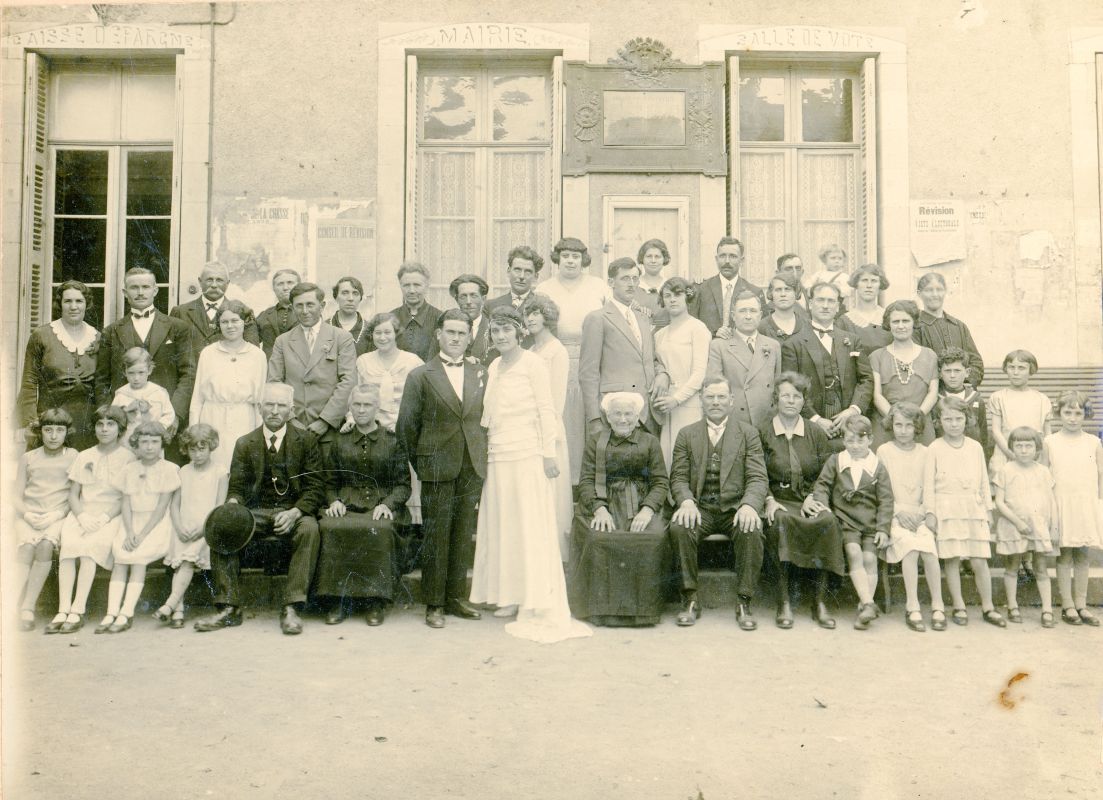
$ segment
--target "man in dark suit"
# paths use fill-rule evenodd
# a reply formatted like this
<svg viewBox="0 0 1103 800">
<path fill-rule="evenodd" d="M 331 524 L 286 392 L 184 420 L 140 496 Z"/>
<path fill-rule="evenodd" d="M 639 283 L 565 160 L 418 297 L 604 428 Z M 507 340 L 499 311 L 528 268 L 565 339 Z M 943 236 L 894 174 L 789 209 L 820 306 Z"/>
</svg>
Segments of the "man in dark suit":
<svg viewBox="0 0 1103 800">
<path fill-rule="evenodd" d="M 196 367 L 191 326 L 183 320 L 171 317 L 153 306 L 158 290 L 154 274 L 149 269 L 134 267 L 127 271 L 124 280 L 124 289 L 130 308 L 128 313 L 105 328 L 97 356 L 95 387 L 98 404 L 109 404 L 118 388 L 127 382 L 124 374 L 123 355 L 131 347 L 142 347 L 150 353 L 155 366 L 148 380 L 163 387 L 169 394 L 177 418 L 172 435 L 180 430 L 188 415 Z"/>
<path fill-rule="evenodd" d="M 256 319 L 260 343 L 266 357 L 270 358 L 275 341 L 280 335 L 289 331 L 298 323 L 291 308 L 290 291 L 301 282 L 301 278 L 296 271 L 289 269 L 280 269 L 273 274 L 272 285 L 277 303 L 261 312 Z"/>
<path fill-rule="evenodd" d="M 479 276 L 468 273 L 456 277 L 449 286 L 449 291 L 459 309 L 471 320 L 471 339 L 466 354 L 473 357 L 485 366 L 489 364 L 498 355 L 490 340 L 489 329 L 489 314 L 483 312 L 489 290 L 488 283 Z"/>
<path fill-rule="evenodd" d="M 316 516 L 325 499 L 319 445 L 315 435 L 288 424 L 293 406 L 293 388 L 286 384 L 266 383 L 262 398 L 262 426 L 240 438 L 235 445 L 230 471 L 227 502 L 242 504 L 252 512 L 256 531 L 263 536 L 274 534 L 291 554 L 280 622 L 282 632 L 290 636 L 303 632 L 297 606 L 305 602 L 319 552 L 319 532 Z M 211 550 L 211 569 L 215 585 L 214 601 L 219 611 L 195 622 L 195 630 L 205 632 L 241 624 L 240 569 L 241 559 L 265 544 L 255 538 L 239 553 L 226 554 Z"/>
<path fill-rule="evenodd" d="M 486 371 L 479 363 L 463 357 L 470 337 L 471 321 L 460 309 L 451 309 L 443 313 L 438 322 L 437 338 L 440 354 L 409 374 L 403 393 L 396 429 L 400 445 L 404 447 L 421 485 L 424 538 L 422 553 L 422 595 L 427 607 L 426 624 L 433 628 L 443 628 L 445 612 L 466 619 L 479 619 L 481 615 L 468 601 L 467 573 L 472 561 L 472 541 L 477 524 L 476 506 L 481 494 L 487 463 L 487 435 L 481 424 Z"/>
<path fill-rule="evenodd" d="M 398 279 L 404 302 L 390 312 L 400 321 L 396 333 L 396 342 L 399 349 L 416 354 L 423 362 L 429 360 L 434 354 L 436 323 L 442 311 L 426 302 L 425 297 L 430 281 L 429 270 L 419 262 L 409 261 L 402 264 L 398 271 Z"/>
<path fill-rule="evenodd" d="M 761 288 L 745 280 L 739 273 L 744 260 L 744 247 L 737 238 L 725 236 L 719 240 L 715 256 L 718 274 L 702 282 L 697 288 L 696 295 L 690 305 L 688 312 L 706 325 L 714 337 L 729 338 L 731 334 L 731 311 L 734 300 L 743 291 L 751 292 L 760 298 L 761 306 L 765 307 L 765 300 Z"/>
<path fill-rule="evenodd" d="M 520 312 L 523 320 L 527 319 L 527 310 L 532 301 L 532 297 L 539 274 L 544 264 L 543 258 L 531 247 L 522 245 L 515 247 L 509 252 L 507 260 L 507 275 L 510 285 L 510 292 L 486 302 L 484 311 L 488 318 L 496 307 L 512 306 Z M 526 333 L 521 340 L 521 345 L 527 349 L 532 345 L 532 337 Z"/>
<path fill-rule="evenodd" d="M 170 316 L 184 320 L 192 326 L 192 339 L 196 364 L 203 348 L 212 343 L 222 339 L 221 331 L 215 317 L 222 308 L 229 283 L 229 273 L 225 266 L 216 260 L 206 263 L 199 277 L 199 282 L 202 292 L 202 296 L 192 301 L 177 306 L 171 310 Z M 245 325 L 243 337 L 247 342 L 260 346 L 260 339 L 256 322 L 251 314 L 244 321 Z"/>
<path fill-rule="evenodd" d="M 809 294 L 811 321 L 781 345 L 781 370 L 803 374 L 812 384 L 806 395 L 802 415 L 819 425 L 832 439 L 833 448 L 842 450 L 841 425 L 848 417 L 865 413 L 872 400 L 873 380 L 868 355 L 861 347 L 859 338 L 853 332 L 840 329 L 835 323 L 841 300 L 841 290 L 833 284 L 819 283 L 811 288 Z"/>
<path fill-rule="evenodd" d="M 679 568 L 684 605 L 677 618 L 678 626 L 692 626 L 701 613 L 697 596 L 698 574 L 698 545 L 702 538 L 718 533 L 731 537 L 735 556 L 737 605 L 736 618 L 742 630 L 753 630 L 758 626 L 750 608 L 764 557 L 764 533 L 761 519 L 768 490 L 768 481 L 762 445 L 755 428 L 729 417 L 732 404 L 731 390 L 725 379 L 715 377 L 705 380 L 701 395 L 705 418 L 684 428 L 678 433 L 673 451 L 671 474 L 671 489 L 676 508 L 668 531 Z"/>
</svg>

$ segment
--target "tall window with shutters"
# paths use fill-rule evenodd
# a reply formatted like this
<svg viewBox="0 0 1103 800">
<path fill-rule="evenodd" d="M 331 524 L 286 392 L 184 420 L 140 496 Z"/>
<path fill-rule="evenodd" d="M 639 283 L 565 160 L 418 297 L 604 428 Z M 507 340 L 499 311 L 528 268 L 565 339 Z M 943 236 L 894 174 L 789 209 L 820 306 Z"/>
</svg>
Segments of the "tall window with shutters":
<svg viewBox="0 0 1103 800">
<path fill-rule="evenodd" d="M 52 288 L 66 280 L 80 280 L 90 287 L 95 301 L 85 320 L 99 328 L 125 312 L 122 278 L 127 268 L 139 266 L 152 270 L 161 288 L 156 305 L 166 311 L 176 282 L 174 226 L 178 204 L 174 180 L 177 96 L 174 59 L 113 61 L 104 59 L 50 59 L 31 53 L 28 68 L 27 118 L 35 127 L 27 136 L 24 259 L 28 285 L 26 324 L 32 327 L 50 320 Z"/>
<path fill-rule="evenodd" d="M 764 284 L 774 270 L 776 257 L 789 251 L 800 254 L 809 274 L 821 269 L 817 254 L 828 244 L 838 243 L 848 254 L 848 270 L 863 262 L 876 260 L 875 137 L 873 99 L 874 58 L 866 59 L 870 64 L 836 65 L 765 64 L 752 66 L 733 58 L 729 68 L 731 112 L 731 210 L 733 229 L 746 245 L 748 278 Z"/>
<path fill-rule="evenodd" d="M 505 285 L 505 260 L 511 247 L 526 244 L 545 254 L 552 244 L 554 199 L 558 193 L 558 158 L 553 158 L 555 134 L 553 119 L 553 66 L 550 60 L 449 61 L 439 62 L 411 57 L 409 66 L 416 79 L 412 103 L 414 136 L 407 166 L 408 181 L 407 232 L 407 257 L 422 261 L 434 275 L 429 301 L 442 308 L 451 306 L 446 280 L 464 271 L 482 275 L 498 293 Z"/>
</svg>

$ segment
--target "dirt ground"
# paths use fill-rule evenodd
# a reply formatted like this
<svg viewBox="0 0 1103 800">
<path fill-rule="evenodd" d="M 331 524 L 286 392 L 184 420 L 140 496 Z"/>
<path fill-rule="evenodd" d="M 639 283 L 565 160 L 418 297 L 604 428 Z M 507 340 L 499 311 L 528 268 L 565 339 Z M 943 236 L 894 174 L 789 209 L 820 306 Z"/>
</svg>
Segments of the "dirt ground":
<svg viewBox="0 0 1103 800">
<path fill-rule="evenodd" d="M 969 628 L 919 634 L 906 630 L 900 612 L 878 621 L 870 632 L 854 632 L 846 619 L 835 632 L 819 630 L 805 615 L 790 632 L 776 629 L 768 616 L 754 634 L 738 630 L 731 610 L 709 610 L 694 630 L 678 629 L 671 615 L 653 629 L 597 629 L 592 638 L 542 646 L 505 635 L 502 620 L 449 621 L 442 632 L 424 627 L 421 607 L 394 612 L 382 628 L 368 628 L 359 617 L 332 628 L 314 617 L 300 638 L 281 636 L 274 611 L 248 618 L 241 628 L 202 634 L 169 630 L 144 617 L 128 633 L 112 636 L 7 633 L 4 641 L 3 798 L 30 798 L 612 798 L 684 800 L 787 797 L 800 798 L 1101 797 L 1103 788 L 1103 629 L 1039 629 L 1037 610 L 1026 611 L 1027 623 L 1001 631 L 980 622 L 976 608 Z M 1026 674 L 1003 695 L 1011 677 Z"/>
</svg>

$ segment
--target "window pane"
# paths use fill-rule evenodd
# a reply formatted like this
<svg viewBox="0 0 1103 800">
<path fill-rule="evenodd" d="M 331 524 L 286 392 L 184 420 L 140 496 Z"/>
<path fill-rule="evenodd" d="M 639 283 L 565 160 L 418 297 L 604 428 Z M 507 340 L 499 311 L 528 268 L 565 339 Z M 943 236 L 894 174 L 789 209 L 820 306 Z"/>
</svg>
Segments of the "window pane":
<svg viewBox="0 0 1103 800">
<path fill-rule="evenodd" d="M 126 213 L 131 216 L 171 215 L 171 205 L 172 151 L 132 151 L 127 153 L 127 182 Z"/>
<path fill-rule="evenodd" d="M 125 268 L 143 267 L 152 271 L 158 283 L 168 283 L 168 271 L 171 221 L 167 219 L 131 219 L 126 221 Z"/>
<path fill-rule="evenodd" d="M 740 156 L 740 172 L 742 184 L 740 195 L 740 237 L 746 249 L 746 275 L 752 282 L 763 283 L 773 274 L 776 257 L 787 251 L 786 240 L 786 155 L 781 152 L 744 151 Z"/>
<path fill-rule="evenodd" d="M 801 82 L 803 142 L 853 142 L 853 81 L 848 78 L 802 78 Z"/>
<path fill-rule="evenodd" d="M 49 136 L 54 139 L 78 139 L 93 140 L 116 139 L 118 135 L 119 107 L 117 73 L 113 71 L 96 72 L 92 71 L 70 72 L 66 71 L 58 74 L 56 86 L 57 91 L 52 103 L 53 112 L 49 124 Z"/>
<path fill-rule="evenodd" d="M 459 141 L 475 139 L 477 134 L 476 113 L 478 98 L 475 76 L 424 75 L 422 79 L 423 139 Z"/>
<path fill-rule="evenodd" d="M 58 150 L 56 156 L 55 197 L 55 213 L 62 214 L 92 215 L 107 214 L 108 152 L 103 150 Z"/>
<path fill-rule="evenodd" d="M 542 141 L 550 139 L 548 123 L 549 111 L 547 99 L 547 78 L 542 75 L 529 76 L 513 75 L 503 75 L 493 77 L 492 86 L 493 135 L 494 141 Z"/>
<path fill-rule="evenodd" d="M 475 222 L 475 152 L 454 152 L 422 151 L 418 180 L 419 202 L 417 252 L 419 260 L 431 265 L 446 266 L 454 274 L 470 270 L 482 275 L 484 266 L 475 263 L 477 250 Z"/>
<path fill-rule="evenodd" d="M 785 77 L 774 77 L 748 76 L 740 80 L 740 140 L 745 141 L 783 141 L 785 132 Z"/>
<path fill-rule="evenodd" d="M 123 138 L 133 141 L 171 141 L 174 137 L 175 95 L 175 77 L 174 73 L 152 74 L 123 73 Z"/>
<path fill-rule="evenodd" d="M 857 180 L 855 155 L 851 153 L 807 152 L 801 154 L 800 167 L 800 198 L 804 218 L 821 219 L 855 219 L 857 215 Z"/>
<path fill-rule="evenodd" d="M 85 218 L 56 218 L 54 226 L 53 279 L 59 282 L 72 279 L 90 283 L 102 283 L 105 279 L 106 232 L 107 224 L 105 219 Z"/>
</svg>

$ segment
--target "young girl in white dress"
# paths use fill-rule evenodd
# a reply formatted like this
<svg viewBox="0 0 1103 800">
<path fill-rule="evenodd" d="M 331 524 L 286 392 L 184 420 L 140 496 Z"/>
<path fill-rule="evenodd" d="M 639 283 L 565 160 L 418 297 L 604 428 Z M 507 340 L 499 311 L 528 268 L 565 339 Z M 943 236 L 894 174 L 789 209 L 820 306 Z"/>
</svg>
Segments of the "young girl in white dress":
<svg viewBox="0 0 1103 800">
<path fill-rule="evenodd" d="M 988 401 L 988 415 L 991 425 L 995 448 L 990 461 L 990 471 L 993 475 L 998 468 L 1014 458 L 1008 444 L 1007 438 L 1011 431 L 1020 426 L 1028 427 L 1039 432 L 1043 437 L 1050 432 L 1052 405 L 1048 397 L 1029 386 L 1030 379 L 1038 370 L 1038 362 L 1033 354 L 1025 350 L 1014 350 L 1007 354 L 1003 362 L 1003 370 L 1008 377 L 1009 387 L 993 392 Z"/>
<path fill-rule="evenodd" d="M 173 495 L 169 508 L 173 531 L 165 564 L 174 570 L 170 594 L 163 605 L 153 612 L 153 618 L 178 630 L 184 626 L 184 597 L 196 571 L 210 569 L 210 551 L 204 536 L 204 524 L 210 512 L 225 501 L 228 488 L 228 471 L 223 462 L 211 456 L 220 444 L 218 431 L 203 422 L 189 426 L 179 437 L 180 448 L 189 456 L 189 463 L 179 469 L 180 489 Z"/>
<path fill-rule="evenodd" d="M 23 593 L 20 608 L 20 630 L 31 631 L 35 625 L 35 609 L 39 596 L 52 568 L 54 551 L 59 542 L 62 523 L 69 511 L 70 480 L 67 473 L 77 456 L 77 451 L 64 445 L 74 425 L 71 415 L 63 409 L 53 408 L 42 411 L 29 429 L 41 442 L 41 446 L 22 455 L 18 463 L 15 486 L 14 528 L 18 543 L 16 579 L 14 585 Z M 57 632 L 65 620 L 63 615 L 49 624 Z"/>
<path fill-rule="evenodd" d="M 894 513 L 888 546 L 882 554 L 887 563 L 901 563 L 906 595 L 906 625 L 919 633 L 925 630 L 918 595 L 918 562 L 922 558 L 925 578 L 931 598 L 931 628 L 943 632 L 947 624 L 941 590 L 941 572 L 934 534 L 926 527 L 923 506 L 923 487 L 927 448 L 915 440 L 926 423 L 926 416 L 916 404 L 904 401 L 893 405 L 883 423 L 893 436 L 893 440 L 882 444 L 877 453 L 889 474 L 894 497 Z"/>
<path fill-rule="evenodd" d="M 92 420 L 98 444 L 79 453 L 70 468 L 69 514 L 62 523 L 59 562 L 59 611 L 46 632 L 75 633 L 83 627 L 87 600 L 98 565 L 106 569 L 112 569 L 112 544 L 121 525 L 122 477 L 127 465 L 135 460 L 133 453 L 122 445 L 121 438 L 127 429 L 127 417 L 123 409 L 113 406 L 102 406 L 94 412 Z"/>
<path fill-rule="evenodd" d="M 1052 629 L 1056 624 L 1053 613 L 1051 583 L 1049 576 L 1050 557 L 1057 555 L 1057 508 L 1052 474 L 1048 468 L 1037 461 L 1042 448 L 1042 437 L 1035 429 L 1020 425 L 1007 436 L 1007 443 L 1015 458 L 1001 466 L 992 476 L 996 507 L 999 512 L 995 528 L 997 553 L 1005 557 L 1004 584 L 1010 622 L 1021 623 L 1022 617 L 1017 601 L 1019 569 L 1024 553 L 1034 552 L 1034 574 L 1042 604 L 1041 625 Z"/>
<path fill-rule="evenodd" d="M 1057 412 L 1061 427 L 1059 431 L 1046 437 L 1044 441 L 1044 460 L 1052 470 L 1060 530 L 1060 554 L 1057 561 L 1057 575 L 1063 610 L 1062 617 L 1068 624 L 1097 626 L 1101 623 L 1087 608 L 1087 597 L 1089 570 L 1089 549 L 1103 549 L 1103 512 L 1100 507 L 1103 496 L 1103 446 L 1098 438 L 1082 430 L 1083 420 L 1092 416 L 1092 406 L 1086 395 L 1078 391 L 1064 391 L 1057 400 Z"/>
<path fill-rule="evenodd" d="M 180 484 L 177 465 L 162 459 L 163 447 L 168 437 L 164 428 L 159 422 L 142 422 L 130 433 L 129 442 L 138 459 L 126 465 L 122 478 L 122 498 L 121 524 L 112 547 L 114 562 L 108 593 L 107 613 L 94 633 L 119 633 L 129 629 L 144 585 L 147 565 L 166 556 L 172 535 L 172 527 L 168 509 L 172 496 Z"/>
<path fill-rule="evenodd" d="M 174 426 L 176 418 L 169 394 L 163 387 L 148 380 L 153 367 L 152 358 L 146 350 L 140 347 L 132 347 L 123 354 L 124 374 L 128 382 L 117 390 L 111 404 L 120 407 L 127 413 L 128 427 L 132 432 L 140 422 L 157 421 L 168 431 Z"/>
<path fill-rule="evenodd" d="M 850 275 L 846 268 L 847 258 L 846 251 L 839 245 L 835 243 L 827 244 L 820 252 L 818 256 L 824 267 L 812 275 L 808 282 L 809 289 L 819 283 L 826 283 L 834 285 L 841 291 L 841 311 L 845 311 L 848 305 L 851 294 L 851 289 L 848 283 Z"/>
<path fill-rule="evenodd" d="M 961 588 L 960 566 L 962 558 L 968 558 L 972 567 L 985 621 L 999 627 L 1006 627 L 1006 620 L 994 609 L 988 560 L 991 555 L 991 534 L 988 518 L 993 506 L 989 481 L 982 448 L 978 442 L 964 435 L 970 409 L 960 398 L 950 396 L 943 399 L 936 410 L 940 417 L 943 435 L 928 446 L 924 477 L 923 497 L 927 527 L 936 534 L 939 556 L 945 563 L 945 575 L 953 603 L 952 620 L 959 625 L 967 625 L 969 620 Z"/>
</svg>

